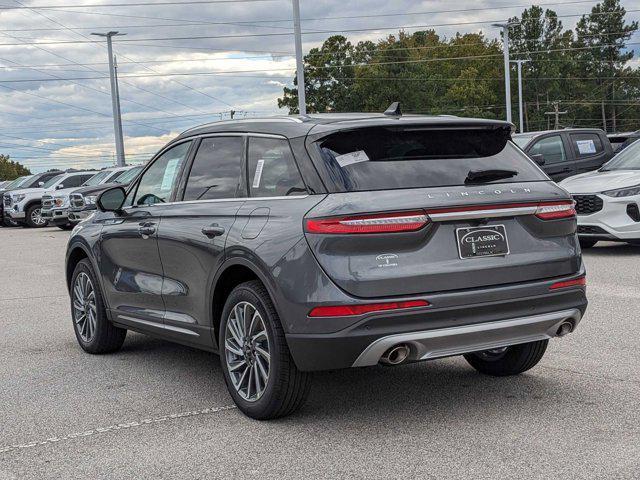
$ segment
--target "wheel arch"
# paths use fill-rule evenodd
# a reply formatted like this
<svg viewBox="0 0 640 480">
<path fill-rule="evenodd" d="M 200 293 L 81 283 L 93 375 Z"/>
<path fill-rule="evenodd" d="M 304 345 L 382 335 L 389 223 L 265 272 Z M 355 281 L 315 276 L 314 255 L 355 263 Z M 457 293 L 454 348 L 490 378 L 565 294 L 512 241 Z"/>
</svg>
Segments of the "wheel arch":
<svg viewBox="0 0 640 480">
<path fill-rule="evenodd" d="M 274 287 L 268 280 L 268 276 L 256 265 L 252 262 L 244 258 L 234 258 L 226 260 L 218 271 L 212 283 L 211 291 L 209 297 L 211 301 L 210 307 L 211 315 L 212 336 L 215 348 L 218 346 L 218 331 L 220 326 L 222 314 L 227 297 L 236 286 L 247 281 L 256 280 L 260 281 L 269 294 L 276 310 L 279 314 Z"/>
</svg>

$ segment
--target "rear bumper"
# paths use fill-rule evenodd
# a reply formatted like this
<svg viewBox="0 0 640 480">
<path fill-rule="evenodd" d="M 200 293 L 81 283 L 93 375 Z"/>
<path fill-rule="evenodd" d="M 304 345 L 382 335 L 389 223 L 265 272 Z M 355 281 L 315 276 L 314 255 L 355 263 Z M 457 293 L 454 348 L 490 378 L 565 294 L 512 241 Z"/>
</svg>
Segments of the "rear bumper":
<svg viewBox="0 0 640 480">
<path fill-rule="evenodd" d="M 409 360 L 418 361 L 492 349 L 513 345 L 549 339 L 556 337 L 561 325 L 565 322 L 571 322 L 573 332 L 583 314 L 577 309 L 572 309 L 527 317 L 456 327 L 403 334 L 390 335 L 379 339 L 372 343 L 361 353 L 352 366 L 357 367 L 376 365 L 384 353 L 393 346 L 400 344 L 407 344 L 411 350 Z"/>
<path fill-rule="evenodd" d="M 558 291 L 517 298 L 497 298 L 501 287 L 485 291 L 487 302 L 439 307 L 437 296 L 433 297 L 432 306 L 419 309 L 382 313 L 366 316 L 352 326 L 334 333 L 320 334 L 287 334 L 287 340 L 292 356 L 298 368 L 304 371 L 325 370 L 375 365 L 388 348 L 402 343 L 409 344 L 411 351 L 409 361 L 425 360 L 553 338 L 564 321 L 571 321 L 575 330 L 587 307 L 586 290 L 582 287 L 572 287 Z"/>
</svg>

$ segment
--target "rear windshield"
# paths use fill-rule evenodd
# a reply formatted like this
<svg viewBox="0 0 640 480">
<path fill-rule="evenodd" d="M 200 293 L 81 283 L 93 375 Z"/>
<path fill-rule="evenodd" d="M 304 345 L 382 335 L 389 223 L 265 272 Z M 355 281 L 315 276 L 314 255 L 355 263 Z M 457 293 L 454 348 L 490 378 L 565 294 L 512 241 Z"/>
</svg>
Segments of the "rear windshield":
<svg viewBox="0 0 640 480">
<path fill-rule="evenodd" d="M 509 175 L 488 176 L 483 183 L 531 182 L 548 180 L 545 174 L 524 154 L 509 141 L 509 133 L 505 130 L 470 129 L 432 130 L 416 128 L 369 128 L 339 132 L 317 142 L 326 170 L 337 191 L 361 191 L 465 185 L 468 180 L 470 172 L 507 171 Z"/>
</svg>

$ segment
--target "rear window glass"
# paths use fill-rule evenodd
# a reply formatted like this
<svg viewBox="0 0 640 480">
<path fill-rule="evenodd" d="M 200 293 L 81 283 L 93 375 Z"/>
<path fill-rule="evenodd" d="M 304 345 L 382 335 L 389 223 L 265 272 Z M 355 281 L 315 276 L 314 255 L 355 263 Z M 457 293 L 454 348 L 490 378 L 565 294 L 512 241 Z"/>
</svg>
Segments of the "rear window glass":
<svg viewBox="0 0 640 480">
<path fill-rule="evenodd" d="M 593 155 L 600 153 L 604 150 L 602 143 L 598 135 L 594 134 L 571 134 L 570 137 L 574 145 L 575 150 L 578 156 L 581 157 Z"/>
<path fill-rule="evenodd" d="M 470 173 L 491 170 L 507 170 L 515 173 L 507 178 L 497 178 L 486 183 L 530 182 L 548 179 L 531 160 L 509 141 L 508 132 L 504 130 L 466 129 L 436 130 L 405 128 L 400 129 L 382 128 L 369 128 L 339 132 L 318 141 L 318 146 L 328 174 L 338 191 L 360 191 L 464 185 Z"/>
</svg>

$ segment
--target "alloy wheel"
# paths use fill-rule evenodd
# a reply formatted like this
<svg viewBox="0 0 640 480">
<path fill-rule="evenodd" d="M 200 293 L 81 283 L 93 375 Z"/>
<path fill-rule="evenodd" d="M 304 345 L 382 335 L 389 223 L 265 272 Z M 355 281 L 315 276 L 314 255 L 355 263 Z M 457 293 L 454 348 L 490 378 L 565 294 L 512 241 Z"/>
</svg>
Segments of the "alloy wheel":
<svg viewBox="0 0 640 480">
<path fill-rule="evenodd" d="M 86 342 L 90 342 L 94 335 L 96 328 L 97 312 L 95 292 L 91 279 L 86 273 L 82 272 L 77 275 L 73 289 L 73 317 L 77 331 L 81 338 Z"/>
<path fill-rule="evenodd" d="M 268 382 L 270 370 L 270 344 L 265 322 L 257 308 L 249 302 L 243 301 L 235 305 L 232 309 L 227 320 L 224 337 L 225 355 L 224 355 L 229 376 L 236 392 L 246 401 L 253 402 L 259 400 L 266 388 Z"/>
<path fill-rule="evenodd" d="M 32 223 L 38 227 L 43 226 L 45 225 L 46 221 L 42 216 L 41 213 L 41 209 L 39 208 L 35 208 L 31 213 L 30 220 L 31 218 Z"/>
</svg>

